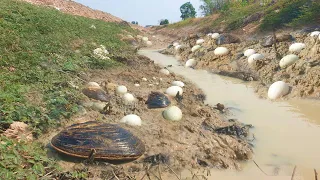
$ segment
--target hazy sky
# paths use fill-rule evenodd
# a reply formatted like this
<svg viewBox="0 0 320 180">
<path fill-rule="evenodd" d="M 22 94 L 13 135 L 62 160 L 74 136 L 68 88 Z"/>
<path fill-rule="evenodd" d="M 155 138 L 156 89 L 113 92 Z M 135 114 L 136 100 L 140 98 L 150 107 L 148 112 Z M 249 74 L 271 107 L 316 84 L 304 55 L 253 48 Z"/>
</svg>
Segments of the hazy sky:
<svg viewBox="0 0 320 180">
<path fill-rule="evenodd" d="M 156 25 L 160 19 L 168 19 L 170 23 L 175 22 L 181 20 L 180 15 L 181 15 L 179 7 L 186 2 L 191 2 L 197 11 L 197 15 L 200 15 L 199 8 L 201 4 L 200 0 L 73 0 L 90 7 L 96 9 L 104 11 L 121 18 L 129 22 L 134 21 L 138 21 L 140 25 Z"/>
</svg>

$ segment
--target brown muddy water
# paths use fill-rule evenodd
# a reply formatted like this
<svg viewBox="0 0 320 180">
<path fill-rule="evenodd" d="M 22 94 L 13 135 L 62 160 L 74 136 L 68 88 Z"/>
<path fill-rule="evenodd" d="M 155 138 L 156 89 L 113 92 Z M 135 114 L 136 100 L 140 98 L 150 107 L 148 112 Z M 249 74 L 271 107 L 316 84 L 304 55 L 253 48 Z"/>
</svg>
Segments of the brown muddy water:
<svg viewBox="0 0 320 180">
<path fill-rule="evenodd" d="M 254 145 L 254 160 L 267 175 L 266 175 L 255 165 L 253 161 L 243 163 L 243 170 L 239 172 L 231 171 L 223 171 L 211 170 L 211 175 L 208 179 L 215 179 L 218 177 L 223 177 L 223 179 L 272 179 L 290 179 L 295 165 L 297 167 L 295 179 L 301 179 L 310 180 L 314 179 L 314 168 L 320 172 L 320 102 L 311 100 L 293 100 L 285 101 L 281 100 L 275 101 L 260 98 L 254 91 L 254 82 L 245 82 L 236 79 L 224 77 L 210 73 L 204 70 L 198 70 L 186 68 L 177 61 L 174 57 L 161 54 L 154 50 L 140 50 L 140 54 L 148 57 L 160 66 L 164 66 L 173 65 L 168 70 L 182 76 L 196 85 L 203 90 L 207 97 L 206 103 L 213 106 L 218 103 L 221 103 L 228 107 L 232 107 L 238 109 L 238 111 L 233 111 L 233 115 L 228 118 L 235 118 L 244 123 L 254 125 L 252 132 L 255 138 Z M 182 175 L 189 176 L 187 169 Z"/>
</svg>

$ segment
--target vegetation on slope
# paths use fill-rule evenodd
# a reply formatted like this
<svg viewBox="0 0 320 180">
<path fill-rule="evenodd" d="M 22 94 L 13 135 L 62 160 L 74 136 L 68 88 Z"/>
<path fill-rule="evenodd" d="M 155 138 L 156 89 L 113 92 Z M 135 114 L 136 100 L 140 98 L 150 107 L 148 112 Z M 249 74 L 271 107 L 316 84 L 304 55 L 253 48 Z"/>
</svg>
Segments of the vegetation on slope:
<svg viewBox="0 0 320 180">
<path fill-rule="evenodd" d="M 210 2 L 215 0 L 206 0 L 204 5 L 202 6 L 203 14 L 209 15 L 200 20 L 188 19 L 169 25 L 168 28 L 181 28 L 187 26 L 196 26 L 205 30 L 224 26 L 228 30 L 235 30 L 243 27 L 249 23 L 255 23 L 260 25 L 260 30 L 270 30 L 274 28 L 290 27 L 294 27 L 303 25 L 316 24 L 320 21 L 320 13 L 319 9 L 320 5 L 319 1 L 307 0 L 278 0 L 274 2 L 270 1 L 264 1 L 265 3 L 261 5 L 260 1 L 228 1 L 216 3 Z M 215 19 L 212 19 L 211 14 L 219 14 L 219 18 Z M 215 5 L 220 5 L 217 7 L 213 6 Z M 258 17 L 256 19 L 252 16 Z M 209 8 L 215 8 L 210 10 Z M 251 18 L 253 20 L 247 20 Z"/>
<path fill-rule="evenodd" d="M 105 69 L 121 65 L 113 55 L 121 56 L 122 52 L 132 52 L 128 45 L 120 40 L 119 35 L 124 31 L 134 33 L 130 27 L 114 23 L 108 23 L 98 20 L 64 14 L 54 9 L 39 7 L 13 0 L 0 0 L 0 132 L 5 130 L 14 121 L 24 122 L 33 128 L 33 133 L 36 137 L 50 128 L 57 126 L 63 120 L 69 118 L 78 111 L 78 105 L 82 97 L 75 86 L 83 83 L 78 75 L 89 69 Z M 56 167 L 55 162 L 46 157 L 45 148 L 36 143 L 29 144 L 5 138 L 0 136 L 0 179 L 35 179 L 34 176 L 42 176 Z M 93 57 L 93 50 L 99 47 L 103 44 L 110 53 L 110 59 L 101 59 Z"/>
</svg>

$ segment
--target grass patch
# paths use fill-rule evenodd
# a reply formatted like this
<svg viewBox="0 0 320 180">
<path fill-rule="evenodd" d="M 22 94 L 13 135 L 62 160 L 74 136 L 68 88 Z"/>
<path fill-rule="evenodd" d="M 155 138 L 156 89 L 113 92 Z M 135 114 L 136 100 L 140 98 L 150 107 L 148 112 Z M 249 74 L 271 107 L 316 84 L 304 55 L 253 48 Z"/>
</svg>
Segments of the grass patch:
<svg viewBox="0 0 320 180">
<path fill-rule="evenodd" d="M 0 0 L 0 132 L 4 130 L 14 121 L 23 121 L 31 126 L 35 137 L 58 125 L 61 121 L 69 118 L 78 111 L 78 105 L 83 96 L 72 84 L 79 86 L 83 83 L 78 76 L 82 72 L 92 69 L 106 69 L 124 65 L 111 57 L 117 57 L 128 52 L 133 52 L 127 44 L 120 40 L 120 35 L 128 32 L 135 34 L 136 32 L 127 26 L 116 23 L 112 23 L 64 14 L 52 8 L 39 7 L 23 2 L 11 0 Z M 54 169 L 59 172 L 54 161 L 47 158 L 44 147 L 36 143 L 28 144 L 7 139 L 0 135 L 0 179 L 36 179 Z M 93 55 L 93 50 L 99 47 L 103 44 L 110 53 L 110 59 L 99 59 Z M 70 177 L 77 176 L 84 177 L 84 173 L 71 173 Z M 90 28 L 93 24 L 97 28 Z"/>
<path fill-rule="evenodd" d="M 0 71 L 0 125 L 9 124 L 13 121 L 23 121 L 33 126 L 36 136 L 52 125 L 58 124 L 61 118 L 68 118 L 77 111 L 77 104 L 79 96 L 75 89 L 69 86 L 68 82 L 73 81 L 79 83 L 75 78 L 79 72 L 89 69 L 104 69 L 121 65 L 121 64 L 114 60 L 104 60 L 93 57 L 93 50 L 103 44 L 111 54 L 121 54 L 128 46 L 120 40 L 118 35 L 124 31 L 133 32 L 133 30 L 125 26 L 114 23 L 108 23 L 98 20 L 94 20 L 82 17 L 64 14 L 54 9 L 37 7 L 29 4 L 10 0 L 2 0 L 0 3 Z M 33 106 L 31 102 L 26 100 L 25 94 L 31 91 L 36 91 L 43 94 L 44 107 Z M 97 29 L 90 28 L 93 24 Z"/>
</svg>

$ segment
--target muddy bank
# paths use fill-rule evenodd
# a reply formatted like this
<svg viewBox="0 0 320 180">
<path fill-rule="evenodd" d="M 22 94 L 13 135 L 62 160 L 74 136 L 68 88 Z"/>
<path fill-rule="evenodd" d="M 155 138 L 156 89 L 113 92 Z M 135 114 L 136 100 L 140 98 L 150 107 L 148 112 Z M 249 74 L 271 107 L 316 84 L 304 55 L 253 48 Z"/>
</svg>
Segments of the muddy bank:
<svg viewBox="0 0 320 180">
<path fill-rule="evenodd" d="M 317 38 L 310 37 L 310 33 L 305 31 L 300 30 L 293 32 L 282 32 L 277 35 L 276 53 L 273 43 L 272 34 L 266 37 L 241 39 L 235 35 L 231 35 L 234 39 L 223 38 L 219 41 L 215 40 L 208 36 L 191 35 L 177 40 L 183 47 L 177 50 L 171 45 L 160 53 L 173 55 L 180 60 L 184 62 L 192 58 L 198 62 L 195 68 L 204 69 L 221 75 L 233 77 L 241 79 L 245 81 L 258 81 L 257 92 L 266 98 L 266 93 L 268 88 L 272 83 L 280 80 L 288 83 L 291 87 L 291 92 L 286 98 L 300 97 L 320 99 L 320 47 L 319 42 L 315 42 Z M 250 66 L 248 62 L 248 58 L 243 54 L 246 49 L 254 49 L 258 53 L 264 56 L 263 60 L 256 61 Z M 292 65 L 286 68 L 280 68 L 279 61 L 285 56 L 291 54 L 295 54 L 299 56 L 299 60 Z M 299 53 L 295 53 L 289 52 L 289 46 L 295 42 L 300 43 L 305 43 L 306 47 Z M 218 56 L 213 53 L 216 48 L 221 46 L 228 48 L 230 54 L 223 56 Z M 196 41 L 201 38 L 205 40 L 200 49 L 194 52 L 191 51 L 191 48 L 196 45 Z M 228 33 L 226 37 L 230 36 Z"/>
<path fill-rule="evenodd" d="M 252 148 L 247 141 L 246 138 L 249 128 L 243 129 L 248 126 L 245 126 L 236 121 L 228 120 L 223 109 L 217 109 L 204 104 L 203 101 L 205 97 L 202 92 L 191 83 L 172 73 L 169 75 L 159 74 L 160 68 L 147 58 L 142 56 L 136 56 L 130 59 L 130 66 L 106 71 L 95 71 L 83 73 L 82 77 L 86 82 L 94 81 L 100 84 L 111 97 L 111 101 L 107 103 L 109 107 L 107 112 L 102 110 L 100 112 L 93 108 L 85 107 L 88 102 L 98 102 L 83 96 L 83 104 L 84 106 L 81 112 L 71 120 L 49 134 L 47 134 L 40 138 L 44 144 L 48 144 L 51 138 L 65 127 L 74 123 L 98 120 L 109 123 L 115 123 L 131 131 L 145 143 L 146 151 L 142 157 L 133 162 L 115 166 L 110 166 L 115 172 L 119 172 L 119 177 L 125 178 L 126 174 L 139 179 L 145 174 L 145 167 L 153 163 L 142 163 L 145 158 L 159 154 L 161 154 L 168 159 L 164 162 L 173 170 L 178 173 L 181 169 L 195 169 L 207 167 L 222 169 L 230 169 L 241 170 L 240 162 L 252 159 Z M 156 91 L 163 92 L 170 87 L 173 80 L 180 80 L 185 82 L 182 102 L 178 104 L 175 98 L 171 98 L 171 105 L 175 105 L 180 107 L 183 113 L 182 121 L 172 122 L 164 119 L 161 114 L 164 109 L 148 109 L 145 103 L 151 91 Z M 114 88 L 118 85 L 124 85 L 128 88 L 128 92 L 132 93 L 139 101 L 132 105 L 124 105 L 122 98 L 118 96 L 114 93 Z M 50 150 L 49 156 L 59 159 L 59 163 L 66 171 L 79 170 L 83 171 L 87 167 L 75 162 L 69 162 L 54 151 Z M 133 113 L 141 117 L 143 125 L 134 127 L 120 123 L 120 119 L 126 115 Z M 106 165 L 102 165 L 98 166 L 94 165 L 89 167 L 92 178 L 106 178 L 102 175 L 110 174 L 110 170 L 102 168 Z M 163 173 L 173 174 L 169 168 L 163 168 Z M 134 86 L 137 82 L 141 85 L 138 87 Z M 141 79 L 146 77 L 147 81 Z M 83 87 L 79 87 L 79 92 L 82 88 Z"/>
</svg>

